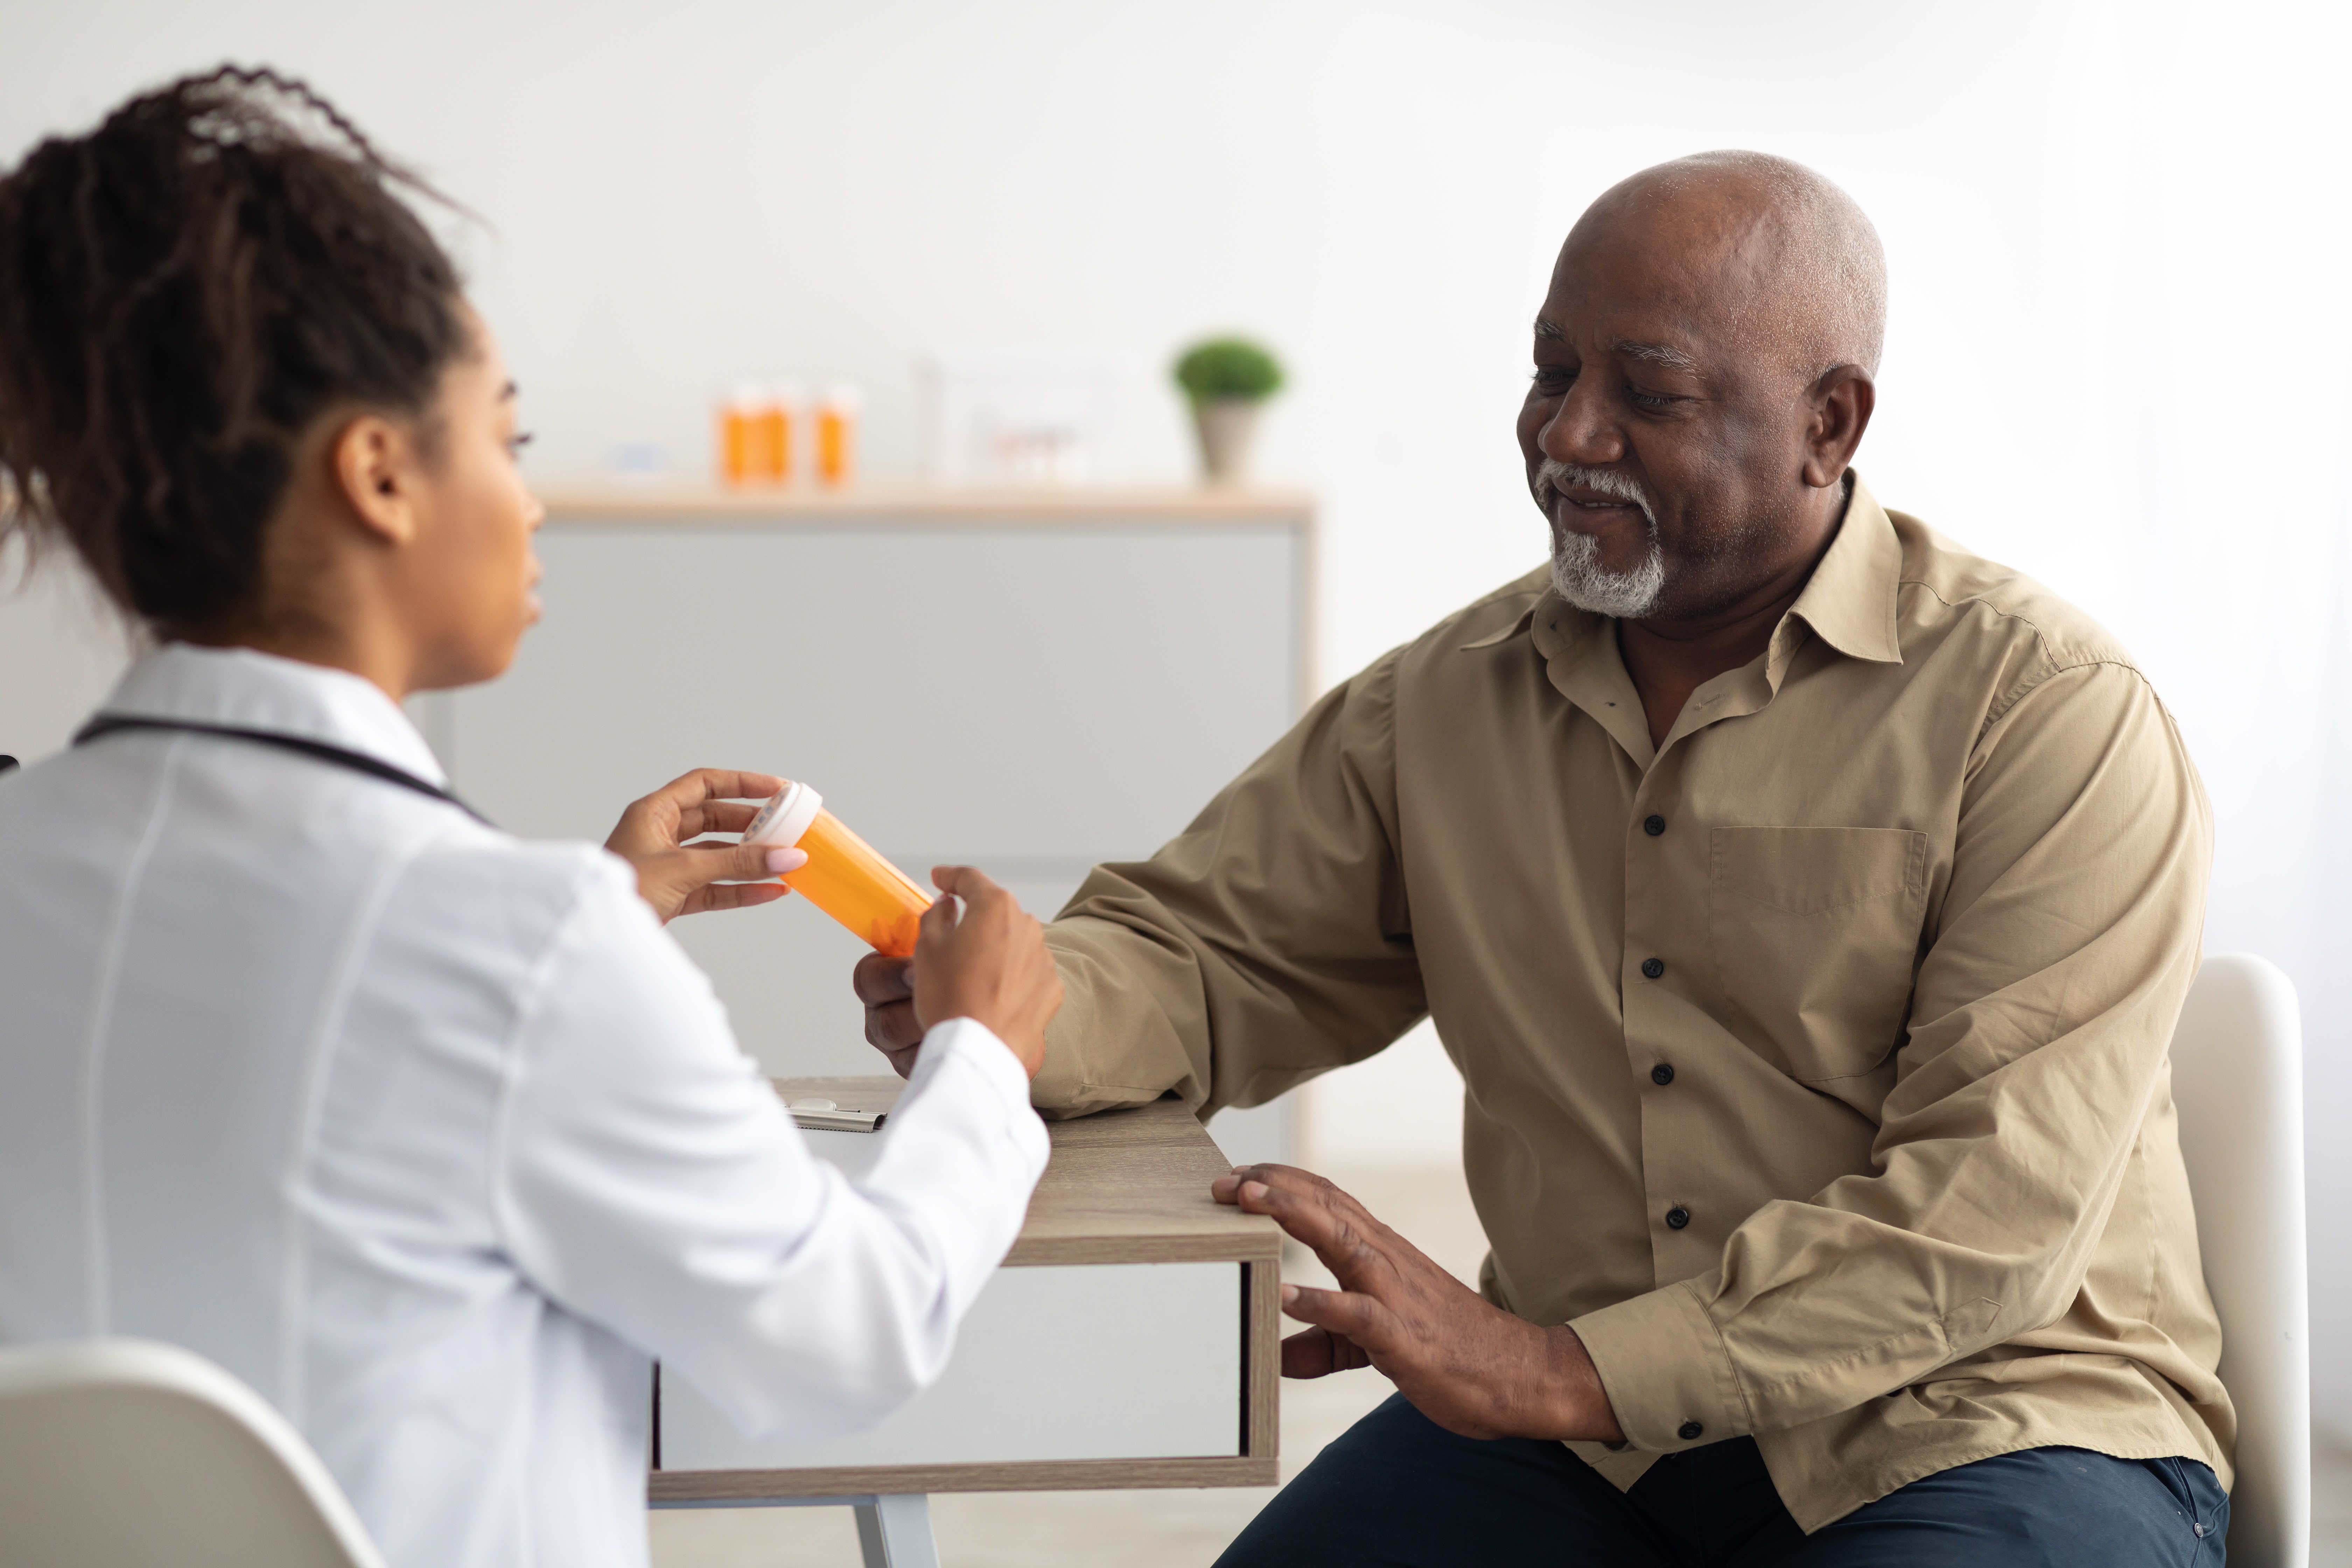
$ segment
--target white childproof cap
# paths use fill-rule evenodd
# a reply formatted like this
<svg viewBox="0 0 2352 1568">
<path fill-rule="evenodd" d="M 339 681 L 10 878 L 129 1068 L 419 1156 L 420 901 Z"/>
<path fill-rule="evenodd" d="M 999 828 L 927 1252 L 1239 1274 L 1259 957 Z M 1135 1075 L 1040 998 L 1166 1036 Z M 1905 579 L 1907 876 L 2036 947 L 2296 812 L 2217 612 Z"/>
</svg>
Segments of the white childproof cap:
<svg viewBox="0 0 2352 1568">
<path fill-rule="evenodd" d="M 782 847 L 795 847 L 815 819 L 824 804 L 819 792 L 803 783 L 793 783 L 768 800 L 741 835 L 740 843 Z"/>
</svg>

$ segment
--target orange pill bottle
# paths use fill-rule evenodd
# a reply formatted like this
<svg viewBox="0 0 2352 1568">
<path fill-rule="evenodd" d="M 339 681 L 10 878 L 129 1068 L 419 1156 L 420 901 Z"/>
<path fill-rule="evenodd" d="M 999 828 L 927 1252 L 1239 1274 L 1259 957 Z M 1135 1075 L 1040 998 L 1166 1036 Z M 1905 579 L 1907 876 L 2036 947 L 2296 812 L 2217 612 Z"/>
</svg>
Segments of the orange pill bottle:
<svg viewBox="0 0 2352 1568">
<path fill-rule="evenodd" d="M 803 784 L 792 784 L 767 801 L 742 835 L 742 843 L 801 848 L 809 856 L 805 866 L 781 878 L 783 882 L 877 951 L 890 956 L 912 956 L 920 918 L 935 899 L 824 808 L 820 794 Z"/>
<path fill-rule="evenodd" d="M 846 485 L 854 477 L 856 424 L 860 400 L 855 389 L 845 385 L 829 388 L 818 405 L 815 418 L 817 478 L 827 486 Z"/>
<path fill-rule="evenodd" d="M 739 387 L 719 411 L 719 468 L 722 479 L 730 486 L 742 486 L 772 479 L 769 422 L 773 404 L 761 388 L 748 384 Z"/>
<path fill-rule="evenodd" d="M 735 397 L 721 405 L 719 416 L 719 468 L 721 479 L 729 485 L 742 485 L 751 479 L 751 449 L 753 407 L 740 391 Z"/>
</svg>

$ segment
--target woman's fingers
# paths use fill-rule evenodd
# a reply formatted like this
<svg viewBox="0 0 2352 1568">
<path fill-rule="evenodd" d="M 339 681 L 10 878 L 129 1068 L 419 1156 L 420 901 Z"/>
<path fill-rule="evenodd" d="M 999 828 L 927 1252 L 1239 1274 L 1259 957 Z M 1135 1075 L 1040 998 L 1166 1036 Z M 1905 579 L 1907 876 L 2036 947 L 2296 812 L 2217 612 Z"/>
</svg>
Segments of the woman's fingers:
<svg viewBox="0 0 2352 1568">
<path fill-rule="evenodd" d="M 778 847 L 762 845 L 721 845 L 706 847 L 691 847 L 683 852 L 704 881 L 782 885 L 772 879 L 800 868 L 807 864 L 808 853 L 795 847 Z"/>
<path fill-rule="evenodd" d="M 803 867 L 809 858 L 806 852 L 798 848 L 721 842 L 688 845 L 678 851 L 680 874 L 695 879 L 695 886 L 706 881 L 767 881 Z"/>
<path fill-rule="evenodd" d="M 721 769 L 695 769 L 628 805 L 604 847 L 627 860 L 637 872 L 640 893 L 665 921 L 688 910 L 683 900 L 715 878 L 735 876 L 760 880 L 772 874 L 763 865 L 712 869 L 698 855 L 681 860 L 687 842 L 709 832 L 741 832 L 757 810 L 735 797 L 768 797 L 782 787 L 784 781 L 769 774 Z"/>
<path fill-rule="evenodd" d="M 772 902 L 787 896 L 791 889 L 780 882 L 710 883 L 688 895 L 678 912 L 684 914 L 751 907 Z"/>
<path fill-rule="evenodd" d="M 680 843 L 708 834 L 740 834 L 757 815 L 761 805 L 748 801 L 716 800 L 685 807 L 678 816 L 676 837 Z"/>
<path fill-rule="evenodd" d="M 675 848 L 630 858 L 637 876 L 639 893 L 665 922 L 683 914 L 764 904 L 782 897 L 790 890 L 774 878 L 804 866 L 808 857 L 800 849 L 730 844 Z"/>
<path fill-rule="evenodd" d="M 803 851 L 729 843 L 690 843 L 707 834 L 740 834 L 759 809 L 750 802 L 775 795 L 787 782 L 774 775 L 735 770 L 705 768 L 692 770 L 629 805 L 604 847 L 629 862 L 637 875 L 639 893 L 664 922 L 682 914 L 756 906 L 782 897 L 785 889 L 772 879 L 806 864 Z M 748 890 L 734 890 L 729 884 L 748 885 Z"/>
<path fill-rule="evenodd" d="M 645 798 L 645 803 L 664 802 L 683 810 L 707 801 L 755 799 L 763 801 L 785 787 L 786 781 L 773 775 L 724 769 L 698 768 L 682 774 Z"/>
</svg>

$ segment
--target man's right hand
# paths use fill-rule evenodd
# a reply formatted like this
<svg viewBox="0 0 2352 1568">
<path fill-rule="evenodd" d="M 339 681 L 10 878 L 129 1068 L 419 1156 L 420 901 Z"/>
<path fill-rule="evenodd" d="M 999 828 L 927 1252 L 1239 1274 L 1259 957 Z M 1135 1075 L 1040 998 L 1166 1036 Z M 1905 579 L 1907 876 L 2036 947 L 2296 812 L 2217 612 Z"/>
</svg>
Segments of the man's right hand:
<svg viewBox="0 0 2352 1568">
<path fill-rule="evenodd" d="M 912 961 L 871 955 L 857 965 L 855 985 L 867 1008 L 869 1039 L 884 1051 L 902 1077 L 911 1073 L 923 1036 L 933 1024 L 959 1016 L 973 1017 L 1003 1039 L 1033 1079 L 1044 1062 L 1045 1026 L 1062 1004 L 1063 987 L 1037 921 L 1023 910 L 1014 897 L 975 868 L 950 867 L 935 869 L 933 879 L 944 894 L 923 917 Z"/>
</svg>

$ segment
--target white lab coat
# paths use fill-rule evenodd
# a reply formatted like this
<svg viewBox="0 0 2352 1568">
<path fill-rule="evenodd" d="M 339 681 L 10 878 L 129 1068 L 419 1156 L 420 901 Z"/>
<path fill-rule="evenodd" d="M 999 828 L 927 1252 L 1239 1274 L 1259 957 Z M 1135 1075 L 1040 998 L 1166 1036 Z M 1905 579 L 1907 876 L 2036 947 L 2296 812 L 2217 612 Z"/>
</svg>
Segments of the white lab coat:
<svg viewBox="0 0 2352 1568">
<path fill-rule="evenodd" d="M 0 1343 L 116 1333 L 173 1341 L 214 1359 L 268 1397 L 315 1446 L 396 1568 L 642 1564 L 651 1357 L 692 1382 L 750 1432 L 837 1433 L 879 1420 L 940 1372 L 957 1325 L 1014 1237 L 1047 1147 L 1012 1053 L 971 1019 L 935 1027 L 870 1174 L 854 1183 L 814 1158 L 731 1033 L 709 985 L 636 896 L 630 868 L 595 846 L 516 841 L 440 801 L 336 765 L 238 740 L 145 731 L 100 739 L 0 780 Z M 358 677 L 249 652 L 168 645 L 134 664 L 105 710 L 284 731 L 366 753 L 436 784 L 444 775 L 396 705 Z"/>
</svg>

